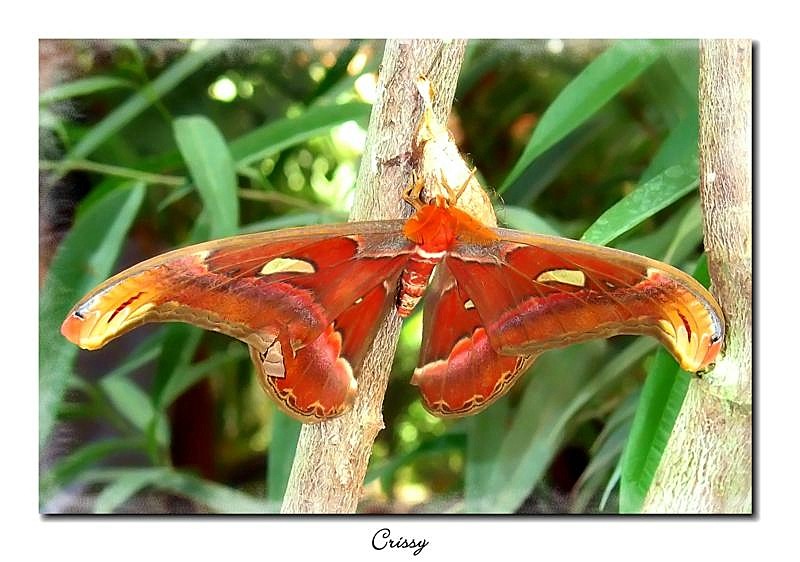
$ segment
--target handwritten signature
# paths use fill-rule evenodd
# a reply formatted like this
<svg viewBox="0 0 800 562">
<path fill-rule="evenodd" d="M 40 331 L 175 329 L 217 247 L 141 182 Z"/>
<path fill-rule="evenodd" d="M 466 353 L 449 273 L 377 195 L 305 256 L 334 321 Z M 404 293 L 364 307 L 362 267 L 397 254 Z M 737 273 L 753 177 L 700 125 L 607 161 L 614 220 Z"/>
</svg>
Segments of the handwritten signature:
<svg viewBox="0 0 800 562">
<path fill-rule="evenodd" d="M 395 549 L 415 549 L 412 554 L 416 556 L 421 553 L 424 548 L 430 543 L 425 539 L 409 539 L 402 537 L 395 539 L 391 537 L 391 532 L 389 528 L 382 528 L 375 533 L 372 539 L 372 547 L 376 550 L 382 550 L 386 548 Z"/>
</svg>

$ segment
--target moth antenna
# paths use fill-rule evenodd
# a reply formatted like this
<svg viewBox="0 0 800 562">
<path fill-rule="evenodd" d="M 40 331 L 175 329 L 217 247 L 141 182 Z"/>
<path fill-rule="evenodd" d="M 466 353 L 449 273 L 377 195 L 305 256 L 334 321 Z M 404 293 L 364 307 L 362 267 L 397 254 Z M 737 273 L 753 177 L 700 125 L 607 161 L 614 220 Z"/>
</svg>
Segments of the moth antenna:
<svg viewBox="0 0 800 562">
<path fill-rule="evenodd" d="M 475 176 L 478 167 L 473 167 L 469 175 L 460 187 L 455 194 L 455 199 L 452 201 L 454 205 L 464 192 L 469 184 Z"/>
<path fill-rule="evenodd" d="M 416 172 L 412 172 L 412 183 L 404 190 L 402 198 L 416 210 L 418 210 L 424 206 L 421 200 L 421 193 L 424 186 L 424 179 L 416 174 Z"/>
<path fill-rule="evenodd" d="M 458 200 L 464 192 L 474 177 L 477 170 L 474 166 L 470 173 L 466 179 L 456 191 L 449 184 L 443 173 L 440 173 L 440 180 L 441 184 L 447 193 L 447 202 L 449 206 L 455 206 Z"/>
</svg>

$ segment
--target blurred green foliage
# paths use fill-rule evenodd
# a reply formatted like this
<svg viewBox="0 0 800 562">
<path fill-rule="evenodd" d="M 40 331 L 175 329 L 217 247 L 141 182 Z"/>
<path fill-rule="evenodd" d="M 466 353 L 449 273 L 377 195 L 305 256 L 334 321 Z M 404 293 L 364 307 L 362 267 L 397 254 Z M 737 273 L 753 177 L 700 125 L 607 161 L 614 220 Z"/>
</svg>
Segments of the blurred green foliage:
<svg viewBox="0 0 800 562">
<path fill-rule="evenodd" d="M 40 114 L 41 222 L 40 386 L 41 510 L 45 512 L 274 512 L 280 508 L 300 426 L 280 413 L 258 389 L 244 344 L 180 324 L 144 327 L 91 354 L 79 351 L 59 335 L 60 322 L 80 295 L 115 271 L 168 249 L 234 233 L 345 220 L 350 206 L 383 47 L 379 41 L 42 41 Z M 495 196 L 499 219 L 508 226 L 611 244 L 692 270 L 700 255 L 702 234 L 697 195 L 697 44 L 692 41 L 470 41 L 460 77 L 450 126 L 462 150 L 477 167 Z M 376 441 L 361 509 L 365 512 L 557 512 L 634 511 L 645 492 L 683 397 L 674 367 L 654 358 L 655 341 L 622 337 L 546 352 L 508 395 L 477 417 L 445 422 L 426 413 L 408 380 L 416 362 L 422 320 L 417 313 L 405 322 L 384 407 L 385 428 Z"/>
</svg>

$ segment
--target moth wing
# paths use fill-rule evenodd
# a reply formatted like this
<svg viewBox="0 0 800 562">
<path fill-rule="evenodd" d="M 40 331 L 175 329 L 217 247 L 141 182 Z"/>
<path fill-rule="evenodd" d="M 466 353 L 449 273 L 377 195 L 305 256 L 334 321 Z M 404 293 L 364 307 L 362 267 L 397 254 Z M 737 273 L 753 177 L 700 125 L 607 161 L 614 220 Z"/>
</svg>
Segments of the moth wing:
<svg viewBox="0 0 800 562">
<path fill-rule="evenodd" d="M 73 308 L 62 326 L 62 334 L 81 347 L 94 349 L 138 326 L 149 322 L 180 321 L 229 335 L 249 344 L 262 386 L 291 414 L 305 421 L 316 421 L 342 413 L 352 400 L 356 386 L 354 375 L 380 324 L 392 307 L 397 280 L 408 258 L 410 243 L 402 235 L 403 221 L 376 221 L 371 222 L 291 229 L 235 237 L 191 246 L 155 257 L 118 274 L 91 291 Z"/>
</svg>

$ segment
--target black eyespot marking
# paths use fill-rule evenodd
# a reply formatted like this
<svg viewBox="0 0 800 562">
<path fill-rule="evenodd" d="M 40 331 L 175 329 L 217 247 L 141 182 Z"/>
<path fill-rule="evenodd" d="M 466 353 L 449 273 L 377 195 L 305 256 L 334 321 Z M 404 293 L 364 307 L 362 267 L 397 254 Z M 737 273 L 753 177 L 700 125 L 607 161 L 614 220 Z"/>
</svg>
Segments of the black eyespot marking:
<svg viewBox="0 0 800 562">
<path fill-rule="evenodd" d="M 72 315 L 82 320 L 86 318 L 81 313 L 81 312 L 76 310 Z"/>
</svg>

